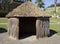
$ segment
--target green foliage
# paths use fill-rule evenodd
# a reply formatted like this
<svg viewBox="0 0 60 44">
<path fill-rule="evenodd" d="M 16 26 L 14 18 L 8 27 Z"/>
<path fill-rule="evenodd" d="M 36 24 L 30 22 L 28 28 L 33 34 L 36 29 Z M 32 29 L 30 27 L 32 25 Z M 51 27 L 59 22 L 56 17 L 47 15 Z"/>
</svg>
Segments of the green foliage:
<svg viewBox="0 0 60 44">
<path fill-rule="evenodd" d="M 41 8 L 44 8 L 44 2 L 41 0 L 36 0 L 36 2 L 35 2 L 37 5 L 38 6 Z"/>
<path fill-rule="evenodd" d="M 33 0 L 18 0 L 22 2 L 32 1 Z M 17 2 L 19 1 L 17 0 L 13 0 Z"/>
<path fill-rule="evenodd" d="M 0 12 L 0 17 L 5 17 L 7 13 L 3 12 Z"/>
<path fill-rule="evenodd" d="M 31 0 L 26 0 L 29 1 L 33 1 Z"/>
<path fill-rule="evenodd" d="M 48 14 L 53 15 L 54 15 L 54 7 L 49 7 L 51 8 L 48 8 L 45 10 Z M 60 16 L 60 8 L 59 7 L 55 7 L 57 8 L 56 10 L 56 12 L 57 10 L 56 15 Z"/>
<path fill-rule="evenodd" d="M 54 10 L 51 6 L 51 8 L 48 8 L 45 10 L 48 14 L 53 15 L 54 13 L 53 9 Z"/>
<path fill-rule="evenodd" d="M 49 7 L 47 8 L 54 7 L 54 4 L 53 4 L 49 6 L 47 6 Z M 60 6 L 60 3 L 57 3 L 56 6 Z"/>
<path fill-rule="evenodd" d="M 9 4 L 10 2 L 10 0 L 3 0 L 3 3 L 1 4 Z"/>
</svg>

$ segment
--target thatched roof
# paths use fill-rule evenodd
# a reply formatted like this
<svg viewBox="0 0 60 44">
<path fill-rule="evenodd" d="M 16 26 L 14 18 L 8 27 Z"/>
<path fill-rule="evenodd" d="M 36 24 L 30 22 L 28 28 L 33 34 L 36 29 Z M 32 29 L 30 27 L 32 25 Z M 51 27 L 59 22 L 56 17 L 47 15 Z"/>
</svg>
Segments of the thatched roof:
<svg viewBox="0 0 60 44">
<path fill-rule="evenodd" d="M 7 17 L 50 17 L 50 15 L 43 11 L 38 7 L 36 6 L 31 2 L 26 2 L 22 4 L 16 8 L 7 15 Z"/>
</svg>

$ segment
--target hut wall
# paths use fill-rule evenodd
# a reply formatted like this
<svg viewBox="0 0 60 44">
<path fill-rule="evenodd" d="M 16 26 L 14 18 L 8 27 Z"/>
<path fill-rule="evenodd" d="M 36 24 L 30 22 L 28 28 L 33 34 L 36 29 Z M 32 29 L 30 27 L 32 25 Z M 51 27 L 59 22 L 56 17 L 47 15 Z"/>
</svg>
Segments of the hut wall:
<svg viewBox="0 0 60 44">
<path fill-rule="evenodd" d="M 50 34 L 49 29 L 49 18 L 42 17 L 35 19 L 37 18 L 31 17 L 20 17 L 19 19 L 17 18 L 9 18 L 8 21 L 8 33 L 10 37 L 18 39 L 19 37 L 20 39 L 20 34 L 27 34 L 25 33 L 30 34 L 36 34 L 37 39 L 38 38 L 42 37 L 46 37 Z"/>
<path fill-rule="evenodd" d="M 42 37 L 47 37 L 48 36 L 50 32 L 49 31 L 49 18 L 37 18 L 36 23 L 36 34 L 37 38 Z"/>
<path fill-rule="evenodd" d="M 19 35 L 19 19 L 17 18 L 9 18 L 8 21 L 8 33 L 10 37 L 17 39 Z"/>
</svg>

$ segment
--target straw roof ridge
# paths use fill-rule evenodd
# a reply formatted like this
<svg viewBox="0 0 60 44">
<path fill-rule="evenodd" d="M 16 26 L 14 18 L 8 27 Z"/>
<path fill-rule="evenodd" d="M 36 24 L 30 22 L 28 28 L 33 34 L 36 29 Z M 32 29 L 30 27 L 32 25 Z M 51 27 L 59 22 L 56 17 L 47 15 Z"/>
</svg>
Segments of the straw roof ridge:
<svg viewBox="0 0 60 44">
<path fill-rule="evenodd" d="M 9 12 L 9 15 L 8 13 L 7 17 L 11 17 L 15 16 L 20 17 L 18 16 L 22 17 L 20 16 L 26 17 L 33 16 L 37 17 L 35 16 L 50 16 L 50 15 L 46 13 L 46 12 L 41 10 L 40 8 L 36 6 L 31 2 L 26 2 L 22 4 L 21 5 L 14 9 L 12 10 L 14 11 Z"/>
</svg>

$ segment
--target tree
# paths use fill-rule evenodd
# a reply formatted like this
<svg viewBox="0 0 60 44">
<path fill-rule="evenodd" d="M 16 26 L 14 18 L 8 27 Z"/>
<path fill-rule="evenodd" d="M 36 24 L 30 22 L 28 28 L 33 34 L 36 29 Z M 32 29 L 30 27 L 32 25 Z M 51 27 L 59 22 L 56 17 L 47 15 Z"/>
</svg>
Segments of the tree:
<svg viewBox="0 0 60 44">
<path fill-rule="evenodd" d="M 36 0 L 36 2 L 35 2 L 37 5 L 38 6 L 41 8 L 44 8 L 44 2 L 41 0 Z"/>
<path fill-rule="evenodd" d="M 57 0 L 54 0 L 54 17 L 56 17 L 56 6 Z"/>
<path fill-rule="evenodd" d="M 33 1 L 31 0 L 24 0 L 27 1 Z"/>
<path fill-rule="evenodd" d="M 8 7 L 10 6 L 8 6 L 10 2 L 10 0 L 3 0 L 2 4 L 5 6 L 3 6 L 4 10 L 8 11 Z"/>
<path fill-rule="evenodd" d="M 13 0 L 10 0 L 10 3 L 13 3 Z"/>
<path fill-rule="evenodd" d="M 24 2 L 31 1 L 33 0 L 13 0 L 15 1 L 21 1 Z M 14 1 L 12 0 L 10 0 L 12 1 Z"/>
<path fill-rule="evenodd" d="M 51 5 L 46 8 L 54 7 L 54 4 L 51 4 Z M 60 3 L 56 3 L 56 6 L 59 7 L 60 5 Z"/>
</svg>

